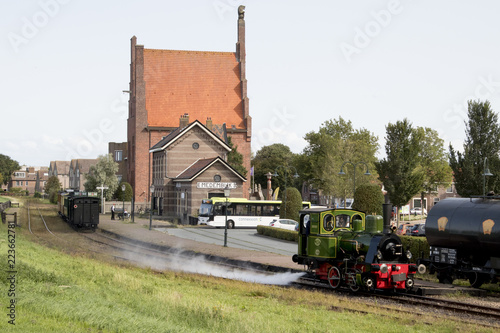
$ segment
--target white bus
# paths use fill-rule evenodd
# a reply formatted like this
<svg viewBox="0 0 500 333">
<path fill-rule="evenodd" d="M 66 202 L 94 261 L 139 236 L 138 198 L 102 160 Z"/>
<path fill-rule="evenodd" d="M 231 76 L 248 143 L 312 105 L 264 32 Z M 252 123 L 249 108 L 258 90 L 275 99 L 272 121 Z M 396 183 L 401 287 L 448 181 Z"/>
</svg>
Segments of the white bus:
<svg viewBox="0 0 500 333">
<path fill-rule="evenodd" d="M 250 200 L 242 198 L 227 198 L 227 218 L 228 228 L 243 227 L 256 227 L 259 225 L 264 225 L 268 226 L 270 222 L 278 218 L 281 204 L 281 201 L 255 200 Z M 209 199 L 203 199 L 200 207 L 198 219 L 198 224 L 204 224 L 215 227 L 224 227 L 225 223 L 226 213 L 225 209 L 226 203 L 226 198 L 222 197 L 216 197 Z M 310 202 L 303 202 L 303 208 L 310 208 Z"/>
</svg>

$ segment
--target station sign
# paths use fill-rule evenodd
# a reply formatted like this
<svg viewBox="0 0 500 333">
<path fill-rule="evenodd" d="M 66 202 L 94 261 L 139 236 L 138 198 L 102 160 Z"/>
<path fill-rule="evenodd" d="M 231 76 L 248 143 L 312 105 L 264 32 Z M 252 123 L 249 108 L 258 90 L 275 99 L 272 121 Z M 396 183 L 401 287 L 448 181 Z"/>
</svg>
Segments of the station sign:
<svg viewBox="0 0 500 333">
<path fill-rule="evenodd" d="M 200 189 L 225 189 L 227 185 L 229 188 L 230 189 L 235 189 L 237 188 L 237 184 L 233 182 L 234 183 L 228 182 L 197 182 L 197 188 Z"/>
</svg>

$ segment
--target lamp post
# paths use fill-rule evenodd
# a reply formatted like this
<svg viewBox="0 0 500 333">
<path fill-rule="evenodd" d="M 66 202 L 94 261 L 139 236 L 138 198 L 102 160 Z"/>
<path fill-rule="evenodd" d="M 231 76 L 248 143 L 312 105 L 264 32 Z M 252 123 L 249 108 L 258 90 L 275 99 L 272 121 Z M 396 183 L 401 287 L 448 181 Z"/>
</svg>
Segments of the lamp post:
<svg viewBox="0 0 500 333">
<path fill-rule="evenodd" d="M 122 184 L 121 188 L 122 190 L 122 209 L 123 219 L 125 219 L 125 212 L 124 205 L 125 189 L 125 184 Z"/>
<path fill-rule="evenodd" d="M 295 170 L 295 174 L 293 176 L 294 178 L 298 178 L 299 176 L 295 167 L 291 166 L 285 166 L 281 165 L 276 168 L 274 173 L 273 175 L 274 177 L 278 177 L 279 175 L 277 171 L 278 170 L 281 168 L 284 170 L 284 176 L 285 182 L 284 180 L 285 187 L 283 192 L 284 194 L 284 198 L 282 202 L 284 202 L 284 214 L 283 218 L 286 218 L 286 197 L 287 179 L 288 171 L 293 168 Z"/>
<path fill-rule="evenodd" d="M 151 197 L 150 195 L 151 204 L 150 215 L 149 230 L 151 230 L 152 226 L 152 219 L 153 203 L 153 197 L 154 189 L 154 185 L 151 185 L 150 188 Z"/>
<path fill-rule="evenodd" d="M 227 247 L 227 226 L 228 228 L 227 222 L 227 218 L 228 202 L 228 198 L 230 195 L 230 190 L 229 185 L 226 185 L 225 189 L 224 190 L 224 196 L 226 200 L 225 203 L 225 222 L 224 241 L 224 247 Z"/>
<path fill-rule="evenodd" d="M 364 175 L 371 175 L 371 173 L 369 171 L 368 165 L 364 162 L 360 161 L 355 164 L 349 161 L 347 161 L 342 164 L 339 174 L 340 175 L 345 175 L 345 173 L 343 170 L 344 165 L 349 164 L 351 164 L 353 167 L 353 197 L 354 199 L 355 189 L 355 179 L 356 169 L 358 165 L 362 164 L 366 166 L 366 173 L 365 171 Z M 344 199 L 344 209 L 346 203 Z"/>
<path fill-rule="evenodd" d="M 483 196 L 486 196 L 486 186 L 485 184 L 486 176 L 493 176 L 493 174 L 491 174 L 489 169 L 487 166 L 487 157 L 485 157 L 484 161 L 483 170 L 484 170 L 482 175 L 483 177 Z"/>
</svg>

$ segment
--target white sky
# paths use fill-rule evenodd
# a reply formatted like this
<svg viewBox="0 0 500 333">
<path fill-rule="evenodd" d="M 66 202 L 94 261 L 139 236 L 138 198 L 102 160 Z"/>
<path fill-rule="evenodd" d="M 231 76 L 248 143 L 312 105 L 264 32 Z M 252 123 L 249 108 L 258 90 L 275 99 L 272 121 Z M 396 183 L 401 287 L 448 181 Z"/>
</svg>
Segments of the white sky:
<svg viewBox="0 0 500 333">
<path fill-rule="evenodd" d="M 246 4 L 247 79 L 253 128 L 252 151 L 276 142 L 286 144 L 297 154 L 305 147 L 304 134 L 317 130 L 324 121 L 341 117 L 353 122 L 355 128 L 366 128 L 379 137 L 379 157 L 384 156 L 385 126 L 407 117 L 414 125 L 430 127 L 438 131 L 447 144 L 452 141 L 455 148 L 461 148 L 465 135 L 463 122 L 466 118 L 466 99 L 489 99 L 495 112 L 500 110 L 500 1 L 416 1 L 412 0 L 348 1 L 254 1 L 212 0 L 180 1 L 132 1 L 58 0 L 18 1 L 0 0 L 1 95 L 0 152 L 23 164 L 48 167 L 50 160 L 68 160 L 72 158 L 94 158 L 107 152 L 107 142 L 126 142 L 127 95 L 121 92 L 129 89 L 130 39 L 134 34 L 145 48 L 234 52 L 237 39 L 237 6 Z"/>
</svg>

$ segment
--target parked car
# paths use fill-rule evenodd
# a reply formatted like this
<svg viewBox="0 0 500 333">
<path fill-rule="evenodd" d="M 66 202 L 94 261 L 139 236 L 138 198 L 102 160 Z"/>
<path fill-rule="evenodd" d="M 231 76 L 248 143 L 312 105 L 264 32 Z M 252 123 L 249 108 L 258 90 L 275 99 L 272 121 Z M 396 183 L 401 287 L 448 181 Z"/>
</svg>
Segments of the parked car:
<svg viewBox="0 0 500 333">
<path fill-rule="evenodd" d="M 414 224 L 412 223 L 407 223 L 405 224 L 400 224 L 396 232 L 397 235 L 409 235 L 410 231 L 414 226 Z"/>
<path fill-rule="evenodd" d="M 422 209 L 421 207 L 417 207 L 410 210 L 411 215 L 422 215 Z M 424 207 L 423 214 L 423 215 L 427 215 L 427 211 Z"/>
<path fill-rule="evenodd" d="M 296 230 L 296 226 L 298 226 L 298 222 L 295 221 L 291 219 L 274 219 L 268 226 L 275 227 L 291 230 Z"/>
<path fill-rule="evenodd" d="M 425 236 L 425 224 L 415 224 L 412 229 L 409 231 L 409 235 L 416 236 Z"/>
</svg>

